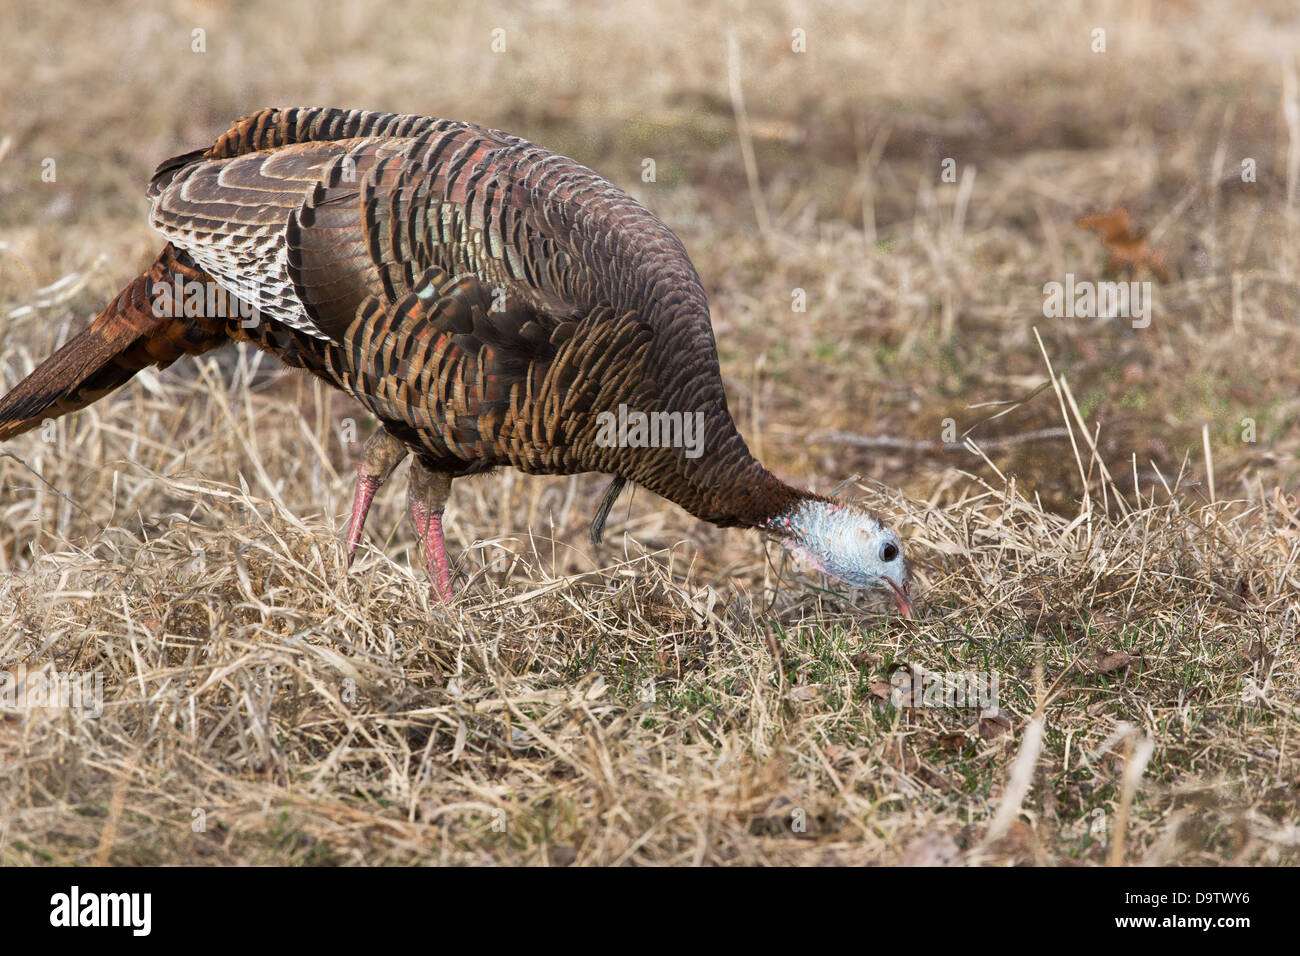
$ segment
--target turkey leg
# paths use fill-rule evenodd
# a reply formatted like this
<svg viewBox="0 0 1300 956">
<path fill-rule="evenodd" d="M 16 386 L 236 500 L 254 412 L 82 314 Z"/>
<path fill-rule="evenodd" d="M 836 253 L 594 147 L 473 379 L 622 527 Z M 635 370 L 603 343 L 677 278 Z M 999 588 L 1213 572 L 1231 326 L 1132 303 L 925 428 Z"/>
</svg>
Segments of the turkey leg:
<svg viewBox="0 0 1300 956">
<path fill-rule="evenodd" d="M 433 598 L 446 602 L 452 599 L 451 576 L 442 527 L 442 518 L 451 487 L 452 477 L 448 472 L 431 470 L 416 457 L 411 466 L 408 499 L 411 515 L 420 545 L 420 549 L 431 584 L 430 593 Z"/>
<path fill-rule="evenodd" d="M 346 566 L 350 567 L 361 537 L 370 506 L 377 491 L 409 452 L 406 446 L 382 427 L 369 438 L 363 448 L 357 474 L 352 510 L 347 533 L 347 551 Z"/>
</svg>

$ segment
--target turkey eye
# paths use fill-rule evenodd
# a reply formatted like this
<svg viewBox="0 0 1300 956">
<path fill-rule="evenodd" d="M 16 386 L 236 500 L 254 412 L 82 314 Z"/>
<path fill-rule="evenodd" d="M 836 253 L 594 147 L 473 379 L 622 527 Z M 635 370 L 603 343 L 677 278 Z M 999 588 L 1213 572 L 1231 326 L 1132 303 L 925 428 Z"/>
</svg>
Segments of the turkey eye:
<svg viewBox="0 0 1300 956">
<path fill-rule="evenodd" d="M 888 543 L 883 546 L 881 553 L 881 560 L 886 563 L 892 562 L 898 556 L 898 549 L 893 543 Z"/>
</svg>

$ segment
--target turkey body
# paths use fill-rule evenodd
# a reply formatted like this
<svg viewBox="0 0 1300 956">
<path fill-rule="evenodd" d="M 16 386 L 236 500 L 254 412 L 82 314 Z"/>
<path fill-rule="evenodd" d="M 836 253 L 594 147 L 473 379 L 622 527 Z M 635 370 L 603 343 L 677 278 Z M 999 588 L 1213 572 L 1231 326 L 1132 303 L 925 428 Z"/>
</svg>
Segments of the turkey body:
<svg viewBox="0 0 1300 956">
<path fill-rule="evenodd" d="M 209 147 L 161 163 L 148 188 L 152 224 L 168 241 L 156 262 L 77 336 L 0 400 L 0 440 L 93 402 L 143 368 L 244 340 L 356 397 L 382 424 L 362 454 L 348 548 L 355 548 L 374 491 L 409 452 L 415 456 L 410 504 L 432 573 L 450 593 L 440 520 L 452 479 L 508 465 L 530 474 L 608 473 L 616 477 L 593 532 L 624 481 L 636 482 L 714 524 L 775 529 L 801 504 L 826 500 L 776 479 L 751 456 L 728 411 L 705 293 L 682 244 L 654 213 L 580 164 L 509 134 L 456 121 L 354 110 L 296 108 L 265 110 L 238 121 Z M 700 423 L 695 443 L 610 441 L 608 421 L 627 411 Z M 205 307 L 191 308 L 181 289 L 208 288 Z M 231 307 L 213 308 L 213 286 Z"/>
<path fill-rule="evenodd" d="M 767 475 L 748 454 L 727 410 L 704 291 L 680 240 L 646 208 L 583 166 L 510 135 L 454 121 L 356 111 L 268 110 L 240 121 L 208 150 L 164 162 L 149 188 L 153 224 L 202 271 L 259 311 L 263 325 L 229 330 L 351 393 L 430 468 L 460 477 L 507 464 L 529 473 L 608 472 L 637 482 L 708 520 L 732 524 L 746 516 L 735 487 Z M 703 413 L 705 454 L 691 460 L 681 448 L 630 448 L 599 441 L 600 412 L 616 414 L 619 405 L 645 412 Z"/>
</svg>

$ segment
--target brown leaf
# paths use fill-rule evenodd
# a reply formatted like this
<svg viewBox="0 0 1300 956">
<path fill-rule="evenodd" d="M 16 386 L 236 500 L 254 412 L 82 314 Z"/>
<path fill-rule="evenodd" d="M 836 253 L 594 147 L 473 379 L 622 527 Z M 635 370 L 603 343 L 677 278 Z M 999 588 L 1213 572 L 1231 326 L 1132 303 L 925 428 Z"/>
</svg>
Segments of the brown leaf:
<svg viewBox="0 0 1300 956">
<path fill-rule="evenodd" d="M 926 672 L 919 664 L 904 663 L 895 666 L 889 675 L 889 682 L 884 685 L 890 690 L 883 696 L 900 708 L 918 707 L 920 700 L 913 701 L 914 691 L 923 679 Z M 876 690 L 877 684 L 872 684 L 872 692 L 881 697 L 880 691 Z"/>
<path fill-rule="evenodd" d="M 860 668 L 866 666 L 877 666 L 883 662 L 883 658 L 879 655 L 864 649 L 857 652 L 850 659 L 851 663 Z"/>
<path fill-rule="evenodd" d="M 1004 714 L 982 714 L 979 720 L 979 735 L 986 739 L 992 739 L 1012 731 L 1012 723 Z"/>
<path fill-rule="evenodd" d="M 964 751 L 971 743 L 970 738 L 963 732 L 950 733 L 940 734 L 937 739 L 939 746 L 946 751 L 956 753 Z"/>
<path fill-rule="evenodd" d="M 869 692 L 876 697 L 884 701 L 889 701 L 895 690 L 895 686 L 891 683 L 886 681 L 876 681 L 871 684 L 869 688 Z"/>
<path fill-rule="evenodd" d="M 1270 663 L 1272 658 L 1271 647 L 1263 641 L 1258 639 L 1252 639 L 1248 647 L 1241 655 L 1247 664 L 1253 664 L 1261 662 Z"/>
<path fill-rule="evenodd" d="M 1101 674 L 1112 674 L 1124 669 L 1134 660 L 1134 656 L 1122 651 L 1113 651 L 1109 652 L 1097 652 L 1093 670 Z"/>
<path fill-rule="evenodd" d="M 819 684 L 809 684 L 805 685 L 794 685 L 789 691 L 791 700 L 798 702 L 812 702 L 821 700 L 823 695 L 823 685 Z"/>
<path fill-rule="evenodd" d="M 992 852 L 1017 860 L 1028 862 L 1032 859 L 1033 833 L 1029 825 L 1021 820 L 1015 820 L 1010 825 L 1005 835 L 990 846 Z"/>
<path fill-rule="evenodd" d="M 1077 226 L 1094 231 L 1098 234 L 1107 252 L 1107 270 L 1113 272 L 1126 272 L 1132 275 L 1142 269 L 1149 270 L 1160 282 L 1168 282 L 1172 275 L 1162 255 L 1149 247 L 1146 231 L 1137 230 L 1131 222 L 1127 209 L 1122 205 L 1117 205 L 1112 213 L 1087 215 L 1077 219 Z"/>
</svg>

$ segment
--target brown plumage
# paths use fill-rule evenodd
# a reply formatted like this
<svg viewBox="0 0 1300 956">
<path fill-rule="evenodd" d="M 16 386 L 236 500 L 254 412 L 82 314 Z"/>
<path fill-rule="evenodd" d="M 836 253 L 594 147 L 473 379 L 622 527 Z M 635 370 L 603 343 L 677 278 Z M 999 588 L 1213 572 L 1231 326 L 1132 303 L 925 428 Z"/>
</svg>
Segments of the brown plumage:
<svg viewBox="0 0 1300 956">
<path fill-rule="evenodd" d="M 148 189 L 152 223 L 168 241 L 155 264 L 133 282 L 82 332 L 0 400 L 0 441 L 89 403 L 127 381 L 138 369 L 245 340 L 355 396 L 384 425 L 362 453 L 348 550 L 355 548 L 373 493 L 409 451 L 416 457 L 410 504 L 436 587 L 446 597 L 450 585 L 440 521 L 451 479 L 509 465 L 531 474 L 608 473 L 616 477 L 592 527 L 594 538 L 623 482 L 634 481 L 716 525 L 765 528 L 842 578 L 834 563 L 798 536 L 800 507 L 841 507 L 779 481 L 752 457 L 728 413 L 705 294 L 680 240 L 646 208 L 587 168 L 514 136 L 460 122 L 362 111 L 313 108 L 265 110 L 239 121 L 209 147 L 160 164 Z M 632 447 L 603 439 L 602 426 L 620 409 L 701 415 L 703 455 L 684 447 Z M 215 288 L 217 307 L 185 308 L 170 292 L 180 281 Z M 894 588 L 906 592 L 905 571 Z"/>
</svg>

